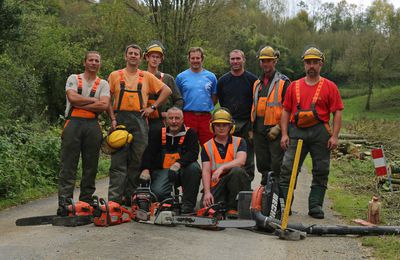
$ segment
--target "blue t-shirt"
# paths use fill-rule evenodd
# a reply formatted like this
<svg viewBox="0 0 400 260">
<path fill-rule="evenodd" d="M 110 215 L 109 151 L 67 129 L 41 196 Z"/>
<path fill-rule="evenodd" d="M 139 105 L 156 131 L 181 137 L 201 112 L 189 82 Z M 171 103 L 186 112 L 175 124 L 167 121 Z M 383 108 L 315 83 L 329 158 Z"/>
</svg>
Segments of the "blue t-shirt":
<svg viewBox="0 0 400 260">
<path fill-rule="evenodd" d="M 178 74 L 176 78 L 176 84 L 180 91 L 182 95 L 184 102 L 183 110 L 188 111 L 209 112 L 213 110 L 214 106 L 212 98 L 212 95 L 216 95 L 217 91 L 217 79 L 215 75 L 211 72 L 204 69 L 200 72 L 192 72 L 190 68 Z"/>
</svg>

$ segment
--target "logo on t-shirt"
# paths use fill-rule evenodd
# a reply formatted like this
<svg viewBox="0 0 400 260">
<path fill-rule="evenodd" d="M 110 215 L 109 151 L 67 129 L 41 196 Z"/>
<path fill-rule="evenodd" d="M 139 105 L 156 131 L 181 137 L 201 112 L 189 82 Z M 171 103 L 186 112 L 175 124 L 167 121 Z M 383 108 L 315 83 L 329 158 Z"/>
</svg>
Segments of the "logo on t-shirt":
<svg viewBox="0 0 400 260">
<path fill-rule="evenodd" d="M 208 92 L 210 92 L 212 88 L 212 82 L 211 81 L 207 81 L 205 85 L 205 90 Z"/>
</svg>

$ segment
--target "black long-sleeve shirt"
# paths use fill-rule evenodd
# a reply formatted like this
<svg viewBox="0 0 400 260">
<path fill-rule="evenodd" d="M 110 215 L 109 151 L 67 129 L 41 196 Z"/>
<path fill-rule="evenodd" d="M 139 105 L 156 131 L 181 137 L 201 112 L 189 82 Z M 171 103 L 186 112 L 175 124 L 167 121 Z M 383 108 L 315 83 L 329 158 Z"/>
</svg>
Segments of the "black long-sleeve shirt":
<svg viewBox="0 0 400 260">
<path fill-rule="evenodd" d="M 146 169 L 153 170 L 162 169 L 163 159 L 162 134 L 162 130 L 153 135 L 143 155 L 142 160 L 142 169 Z M 185 138 L 181 146 L 180 159 L 176 160 L 181 164 L 181 167 L 185 167 L 191 163 L 197 161 L 199 152 L 199 144 L 198 137 L 195 131 L 189 128 L 186 133 Z M 167 127 L 166 143 L 165 148 L 168 153 L 173 153 L 178 151 L 178 145 L 181 137 L 185 130 L 183 125 L 180 133 L 174 137 L 169 134 L 169 130 Z"/>
</svg>

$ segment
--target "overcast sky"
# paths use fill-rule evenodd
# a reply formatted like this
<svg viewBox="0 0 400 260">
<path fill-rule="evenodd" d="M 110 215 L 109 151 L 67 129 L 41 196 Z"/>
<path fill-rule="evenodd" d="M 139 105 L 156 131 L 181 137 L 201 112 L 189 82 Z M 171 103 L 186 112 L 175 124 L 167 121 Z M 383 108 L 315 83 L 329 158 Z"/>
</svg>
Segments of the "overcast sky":
<svg viewBox="0 0 400 260">
<path fill-rule="evenodd" d="M 370 6 L 373 1 L 374 0 L 346 0 L 347 3 L 353 3 L 358 5 L 359 6 L 363 5 L 361 6 L 365 7 Z M 393 4 L 395 8 L 399 8 L 400 6 L 400 1 L 398 0 L 389 0 L 386 2 Z M 342 0 L 321 0 L 321 2 L 332 2 L 337 3 L 341 1 Z M 308 2 L 307 0 L 304 2 Z"/>
</svg>

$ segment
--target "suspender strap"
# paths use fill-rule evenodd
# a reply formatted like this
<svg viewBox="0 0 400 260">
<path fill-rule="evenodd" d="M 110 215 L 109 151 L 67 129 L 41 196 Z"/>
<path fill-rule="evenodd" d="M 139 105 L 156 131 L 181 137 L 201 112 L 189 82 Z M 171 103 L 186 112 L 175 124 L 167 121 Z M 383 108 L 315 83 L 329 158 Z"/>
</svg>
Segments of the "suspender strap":
<svg viewBox="0 0 400 260">
<path fill-rule="evenodd" d="M 166 127 L 163 127 L 162 130 L 162 146 L 165 146 L 166 144 Z"/>
<path fill-rule="evenodd" d="M 78 74 L 77 76 L 78 86 L 77 93 L 81 95 L 82 94 L 83 82 L 81 74 Z"/>
<path fill-rule="evenodd" d="M 142 85 L 144 74 L 141 70 L 138 70 L 139 76 L 138 80 L 138 84 L 137 88 L 139 99 L 140 105 L 140 109 L 143 109 L 143 103 L 142 90 L 141 92 L 142 88 Z"/>
<path fill-rule="evenodd" d="M 144 73 L 140 70 L 138 68 L 138 73 L 139 78 L 138 79 L 137 90 L 130 90 L 126 89 L 125 83 L 123 70 L 118 70 L 118 72 L 120 76 L 120 91 L 118 100 L 117 109 L 114 111 L 119 113 L 121 106 L 124 95 L 125 92 L 133 92 L 138 94 L 140 109 L 140 110 L 143 109 L 143 103 L 142 88 Z"/>
<path fill-rule="evenodd" d="M 313 97 L 311 107 L 314 108 L 320 93 L 320 91 L 324 82 L 324 78 L 321 77 L 321 78 L 318 85 L 315 93 Z M 300 108 L 300 80 L 297 80 L 296 83 L 296 93 L 297 107 Z"/>
<path fill-rule="evenodd" d="M 94 97 L 97 90 L 100 84 L 101 80 L 99 77 L 97 77 L 95 82 L 92 88 L 90 93 L 90 97 Z"/>
<path fill-rule="evenodd" d="M 124 94 L 125 90 L 125 86 L 124 75 L 123 70 L 118 70 L 118 72 L 120 76 L 120 89 L 118 101 L 116 112 L 117 112 L 121 109 L 120 108 Z"/>
<path fill-rule="evenodd" d="M 96 77 L 96 79 L 90 92 L 89 97 L 94 97 L 97 90 L 100 84 L 102 78 Z M 82 74 L 78 74 L 77 77 L 77 81 L 78 85 L 77 92 L 79 95 L 82 95 L 83 83 Z M 71 104 L 71 106 L 68 112 L 67 119 L 71 118 L 72 113 L 74 109 L 74 108 Z M 97 113 L 92 112 L 95 114 Z"/>
</svg>

